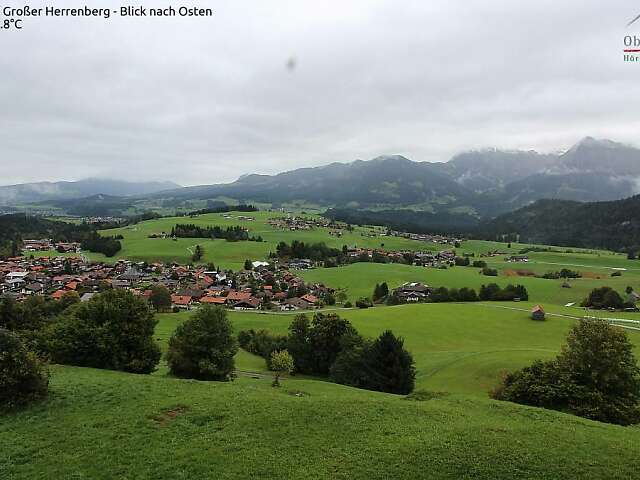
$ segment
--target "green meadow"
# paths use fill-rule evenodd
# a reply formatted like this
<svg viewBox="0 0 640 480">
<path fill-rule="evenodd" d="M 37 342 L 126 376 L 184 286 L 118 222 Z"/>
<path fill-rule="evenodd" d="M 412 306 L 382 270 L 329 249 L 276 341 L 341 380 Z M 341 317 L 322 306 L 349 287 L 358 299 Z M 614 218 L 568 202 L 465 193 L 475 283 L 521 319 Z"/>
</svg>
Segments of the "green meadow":
<svg viewBox="0 0 640 480">
<path fill-rule="evenodd" d="M 417 371 L 416 384 L 418 389 L 469 394 L 487 398 L 489 390 L 495 387 L 504 373 L 529 364 L 536 359 L 548 359 L 558 354 L 569 329 L 581 314 L 580 310 L 559 307 L 548 310 L 548 320 L 544 322 L 533 322 L 529 316 L 530 303 L 519 304 L 482 302 L 471 304 L 437 304 L 407 305 L 366 309 L 338 309 L 326 311 L 337 313 L 351 322 L 359 332 L 368 337 L 375 337 L 387 329 L 403 337 L 407 348 L 413 354 Z M 236 331 L 251 329 L 265 329 L 274 333 L 285 334 L 296 313 L 230 312 Z M 160 314 L 156 339 L 164 345 L 177 325 L 189 317 L 189 311 L 176 314 Z M 242 351 L 237 358 L 237 369 L 261 372 L 265 370 L 264 360 Z M 640 353 L 640 331 L 629 330 L 628 334 Z"/>
<path fill-rule="evenodd" d="M 408 397 L 357 390 L 317 379 L 288 377 L 279 389 L 272 388 L 262 359 L 241 351 L 236 359 L 239 377 L 232 383 L 187 381 L 169 377 L 164 366 L 150 376 L 59 366 L 52 367 L 50 399 L 26 410 L 3 416 L 0 422 L 0 478 L 14 479 L 84 478 L 91 479 L 132 478 L 326 478 L 400 478 L 501 479 L 522 478 L 633 479 L 640 467 L 640 428 L 603 424 L 560 413 L 489 400 L 487 393 L 503 371 L 519 367 L 537 358 L 548 358 L 556 354 L 573 319 L 552 316 L 545 322 L 532 322 L 525 312 L 508 310 L 501 305 L 432 304 L 339 311 L 365 335 L 374 336 L 388 327 L 404 337 L 415 358 L 418 372 L 416 392 Z M 294 315 L 230 312 L 235 329 L 264 328 L 283 334 Z M 176 326 L 187 318 L 190 312 L 160 315 L 156 336 L 163 349 Z M 630 331 L 633 343 L 640 344 L 640 336 Z"/>
<path fill-rule="evenodd" d="M 483 283 L 519 283 L 527 286 L 530 301 L 428 304 L 360 309 L 332 308 L 366 336 L 375 337 L 388 328 L 403 338 L 417 365 L 416 392 L 407 397 L 358 390 L 315 378 L 294 376 L 284 379 L 282 388 L 273 388 L 263 359 L 241 350 L 236 356 L 237 380 L 228 383 L 187 381 L 169 377 L 165 361 L 149 376 L 52 365 L 50 398 L 27 409 L 0 417 L 0 479 L 132 479 L 201 478 L 234 479 L 258 478 L 381 479 L 503 479 L 522 478 L 631 479 L 640 471 L 640 427 L 618 427 L 546 410 L 491 400 L 487 394 L 507 372 L 558 354 L 570 328 L 585 311 L 577 306 L 595 286 L 610 285 L 622 293 L 628 284 L 640 291 L 640 262 L 610 252 L 560 248 L 529 254 L 529 263 L 508 263 L 504 258 L 530 246 L 471 240 L 463 242 L 457 253 L 482 254 L 499 249 L 504 254 L 483 259 L 500 274 L 496 277 L 484 276 L 474 267 L 455 267 L 442 270 L 395 264 L 359 263 L 341 267 L 297 272 L 307 280 L 344 290 L 350 300 L 370 296 L 376 283 L 387 282 L 391 288 L 413 280 L 435 286 L 479 288 Z M 442 245 L 378 236 L 381 228 L 359 227 L 339 239 L 320 228 L 310 231 L 282 231 L 265 224 L 277 212 L 233 213 L 255 217 L 253 221 L 223 218 L 221 214 L 157 219 L 103 233 L 124 235 L 123 248 L 117 258 L 188 263 L 196 241 L 205 248 L 205 261 L 237 270 L 246 259 L 265 259 L 280 241 L 324 242 L 337 248 L 343 245 L 418 250 L 444 249 Z M 229 226 L 241 224 L 266 240 L 262 243 L 187 239 L 150 239 L 148 235 L 169 232 L 176 223 Z M 236 332 L 252 328 L 284 334 L 296 313 L 229 311 Z M 171 334 L 191 313 L 159 314 L 155 337 L 164 353 Z M 571 288 L 562 288 L 563 281 L 531 277 L 528 272 L 541 274 L 563 268 L 580 271 L 584 277 L 570 281 Z M 546 322 L 533 322 L 528 313 L 534 304 L 542 304 L 547 312 Z M 639 313 L 597 312 L 594 316 L 640 320 Z M 636 352 L 640 356 L 640 330 L 626 329 Z"/>
<path fill-rule="evenodd" d="M 323 242 L 332 247 L 340 248 L 344 245 L 371 248 L 384 248 L 388 250 L 438 250 L 446 248 L 437 244 L 414 241 L 402 238 L 370 236 L 381 230 L 368 227 L 356 227 L 353 232 L 346 232 L 340 237 L 330 234 L 330 230 L 325 228 L 291 231 L 277 228 L 267 223 L 269 218 L 285 216 L 280 212 L 230 212 L 233 218 L 226 218 L 221 214 L 207 214 L 194 217 L 171 217 L 147 221 L 121 228 L 102 231 L 103 235 L 121 235 L 125 238 L 122 242 L 123 248 L 114 259 L 126 258 L 138 260 L 189 263 L 191 259 L 193 247 L 198 244 L 204 248 L 205 254 L 202 262 L 212 262 L 225 268 L 241 269 L 245 259 L 264 259 L 273 251 L 281 240 L 290 243 L 293 239 L 310 243 Z M 148 238 L 151 234 L 169 233 L 177 223 L 205 226 L 219 226 L 223 227 L 241 225 L 249 230 L 250 235 L 263 237 L 264 242 L 228 242 L 223 240 L 180 238 L 176 240 L 156 238 Z M 254 217 L 253 221 L 237 219 L 238 216 Z M 310 214 L 302 215 L 311 219 L 315 216 Z"/>
</svg>

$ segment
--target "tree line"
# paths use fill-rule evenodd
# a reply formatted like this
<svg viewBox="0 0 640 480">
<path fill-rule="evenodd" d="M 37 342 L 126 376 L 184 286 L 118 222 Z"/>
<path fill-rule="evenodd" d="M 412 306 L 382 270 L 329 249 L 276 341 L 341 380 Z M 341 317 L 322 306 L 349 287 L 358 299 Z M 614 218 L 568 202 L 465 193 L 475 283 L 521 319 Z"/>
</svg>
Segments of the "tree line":
<svg viewBox="0 0 640 480">
<path fill-rule="evenodd" d="M 386 331 L 375 339 L 368 339 L 359 334 L 350 322 L 336 314 L 315 313 L 311 321 L 306 314 L 297 315 L 289 326 L 287 335 L 274 335 L 265 330 L 248 330 L 240 332 L 238 336 L 240 347 L 265 359 L 269 368 L 273 367 L 274 352 L 286 351 L 293 358 L 293 369 L 294 373 L 322 376 L 327 377 L 334 382 L 365 389 L 400 394 L 407 394 L 414 390 L 415 378 L 415 368 L 412 356 L 404 347 L 403 339 L 395 336 L 391 331 Z"/>
<path fill-rule="evenodd" d="M 122 236 L 102 236 L 97 232 L 94 231 L 90 236 L 81 242 L 81 249 L 96 253 L 101 253 L 108 257 L 112 257 L 118 253 L 122 248 L 121 242 Z"/>
<path fill-rule="evenodd" d="M 250 236 L 248 231 L 241 226 L 232 226 L 224 228 L 219 226 L 208 226 L 204 227 L 193 224 L 176 224 L 171 231 L 171 236 L 181 238 L 201 238 L 224 239 L 230 242 L 243 241 L 250 241 L 263 242 L 262 236 Z"/>
</svg>

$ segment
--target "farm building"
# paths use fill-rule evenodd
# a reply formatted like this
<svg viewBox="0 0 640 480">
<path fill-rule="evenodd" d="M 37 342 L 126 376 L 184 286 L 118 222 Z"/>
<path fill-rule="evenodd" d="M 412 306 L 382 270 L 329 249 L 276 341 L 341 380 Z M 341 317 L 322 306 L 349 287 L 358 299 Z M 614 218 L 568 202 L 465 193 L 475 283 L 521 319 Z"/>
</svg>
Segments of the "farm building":
<svg viewBox="0 0 640 480">
<path fill-rule="evenodd" d="M 539 305 L 537 305 L 532 308 L 531 314 L 531 318 L 534 320 L 541 321 L 545 320 L 545 314 L 544 309 Z"/>
</svg>

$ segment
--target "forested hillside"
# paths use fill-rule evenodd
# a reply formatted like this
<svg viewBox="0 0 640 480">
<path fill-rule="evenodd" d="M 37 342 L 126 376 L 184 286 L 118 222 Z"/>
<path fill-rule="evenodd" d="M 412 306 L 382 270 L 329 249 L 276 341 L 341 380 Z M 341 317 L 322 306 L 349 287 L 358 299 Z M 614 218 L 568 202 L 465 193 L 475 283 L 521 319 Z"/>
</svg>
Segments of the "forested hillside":
<svg viewBox="0 0 640 480">
<path fill-rule="evenodd" d="M 640 195 L 617 201 L 584 203 L 558 200 L 540 200 L 531 205 L 499 217 L 479 227 L 478 234 L 481 238 L 514 240 L 518 237 L 520 242 L 592 248 L 602 248 L 615 250 L 636 251 L 640 248 Z"/>
</svg>

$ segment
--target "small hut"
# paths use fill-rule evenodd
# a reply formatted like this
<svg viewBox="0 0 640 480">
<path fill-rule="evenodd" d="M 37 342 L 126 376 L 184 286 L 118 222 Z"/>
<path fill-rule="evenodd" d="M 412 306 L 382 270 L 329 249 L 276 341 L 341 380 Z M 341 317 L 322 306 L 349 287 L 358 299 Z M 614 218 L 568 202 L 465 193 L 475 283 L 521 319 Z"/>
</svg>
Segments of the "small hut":
<svg viewBox="0 0 640 480">
<path fill-rule="evenodd" d="M 545 312 L 543 308 L 539 305 L 537 305 L 532 308 L 531 314 L 531 318 L 534 320 L 539 321 L 544 321 L 545 319 Z"/>
</svg>

